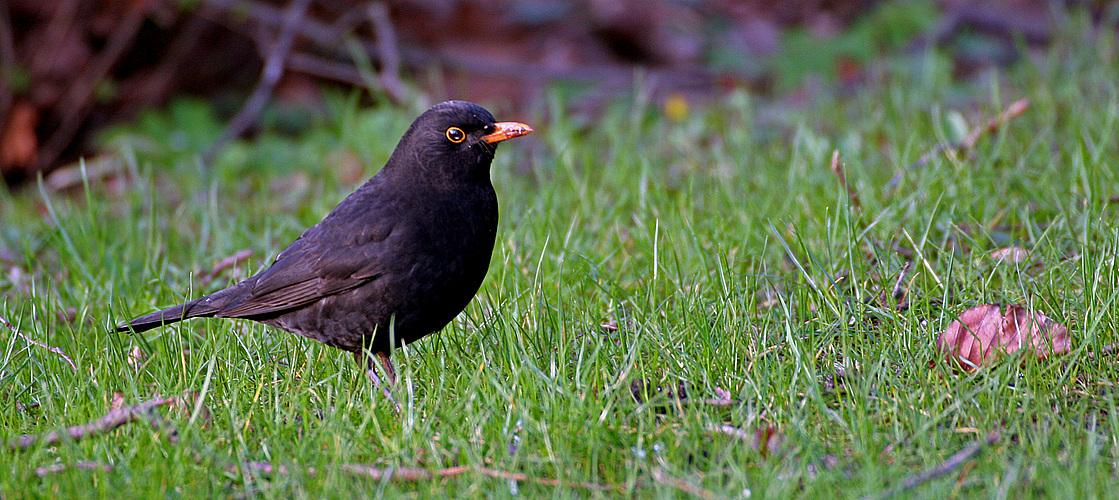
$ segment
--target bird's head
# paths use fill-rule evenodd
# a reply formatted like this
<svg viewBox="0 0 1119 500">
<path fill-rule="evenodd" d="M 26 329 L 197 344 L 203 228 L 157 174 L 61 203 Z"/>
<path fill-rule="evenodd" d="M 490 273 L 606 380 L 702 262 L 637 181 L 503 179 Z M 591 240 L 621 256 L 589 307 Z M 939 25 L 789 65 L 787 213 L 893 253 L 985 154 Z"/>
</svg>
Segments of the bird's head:
<svg viewBox="0 0 1119 500">
<path fill-rule="evenodd" d="M 478 178 L 488 179 L 490 165 L 498 142 L 532 133 L 532 128 L 520 122 L 497 122 L 490 112 L 478 105 L 464 101 L 445 101 L 426 111 L 415 120 L 400 142 L 389 163 L 413 165 L 419 175 L 447 180 Z"/>
</svg>

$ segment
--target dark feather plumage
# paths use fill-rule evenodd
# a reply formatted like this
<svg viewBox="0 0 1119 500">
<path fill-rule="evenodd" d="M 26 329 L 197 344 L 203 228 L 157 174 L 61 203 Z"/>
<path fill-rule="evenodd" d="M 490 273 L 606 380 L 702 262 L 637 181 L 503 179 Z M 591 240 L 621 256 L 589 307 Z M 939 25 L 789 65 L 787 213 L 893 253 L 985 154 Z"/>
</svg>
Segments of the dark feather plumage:
<svg viewBox="0 0 1119 500">
<path fill-rule="evenodd" d="M 354 353 L 358 360 L 366 359 L 364 352 L 378 354 L 392 374 L 387 355 L 394 344 L 414 341 L 445 326 L 467 305 L 484 279 L 494 244 L 498 219 L 497 199 L 488 175 L 497 142 L 532 132 L 526 125 L 510 122 L 498 124 L 485 108 L 459 100 L 438 104 L 420 116 L 405 133 L 384 168 L 280 253 L 271 266 L 242 282 L 193 301 L 136 318 L 116 330 L 140 332 L 193 317 L 241 318 L 259 321 Z M 466 139 L 455 143 L 447 129 L 459 127 Z"/>
</svg>

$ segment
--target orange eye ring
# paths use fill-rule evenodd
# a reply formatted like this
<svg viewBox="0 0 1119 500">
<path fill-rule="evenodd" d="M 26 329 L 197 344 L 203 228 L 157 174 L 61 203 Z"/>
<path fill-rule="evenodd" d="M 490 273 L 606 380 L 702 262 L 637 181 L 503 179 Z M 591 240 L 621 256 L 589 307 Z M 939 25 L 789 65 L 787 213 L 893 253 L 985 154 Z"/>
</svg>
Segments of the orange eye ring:
<svg viewBox="0 0 1119 500">
<path fill-rule="evenodd" d="M 451 127 L 446 130 L 446 135 L 447 139 L 453 143 L 460 143 L 464 141 L 466 136 L 462 129 L 455 127 Z"/>
</svg>

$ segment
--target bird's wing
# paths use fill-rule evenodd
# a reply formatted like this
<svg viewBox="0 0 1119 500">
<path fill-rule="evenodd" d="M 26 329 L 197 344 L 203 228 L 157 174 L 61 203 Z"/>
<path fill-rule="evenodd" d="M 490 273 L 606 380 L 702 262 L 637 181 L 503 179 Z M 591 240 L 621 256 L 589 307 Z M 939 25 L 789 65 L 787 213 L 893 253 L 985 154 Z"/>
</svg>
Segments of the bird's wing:
<svg viewBox="0 0 1119 500">
<path fill-rule="evenodd" d="M 376 279 L 381 273 L 378 245 L 374 243 L 357 247 L 330 250 L 313 248 L 303 249 L 294 252 L 288 251 L 270 267 L 260 273 L 245 297 L 219 312 L 217 317 L 246 317 L 263 315 L 300 308 L 324 297 L 352 289 Z"/>
<path fill-rule="evenodd" d="M 216 317 L 251 317 L 300 308 L 327 296 L 350 290 L 369 282 L 382 275 L 387 264 L 389 244 L 388 240 L 394 226 L 384 218 L 373 217 L 362 226 L 345 202 L 323 221 L 309 229 L 279 255 L 273 265 L 258 274 L 243 299 L 234 301 L 217 313 Z"/>
</svg>

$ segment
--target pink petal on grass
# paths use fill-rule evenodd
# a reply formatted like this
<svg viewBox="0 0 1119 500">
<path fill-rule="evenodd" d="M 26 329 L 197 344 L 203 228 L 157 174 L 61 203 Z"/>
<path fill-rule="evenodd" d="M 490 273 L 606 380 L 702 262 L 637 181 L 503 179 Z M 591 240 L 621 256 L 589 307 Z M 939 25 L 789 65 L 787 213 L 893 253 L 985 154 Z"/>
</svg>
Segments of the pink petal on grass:
<svg viewBox="0 0 1119 500">
<path fill-rule="evenodd" d="M 1029 258 L 1029 252 L 1023 248 L 1014 246 L 1016 247 L 1004 247 L 991 252 L 990 255 L 994 260 L 1000 263 L 1019 263 L 1026 262 Z"/>
</svg>

